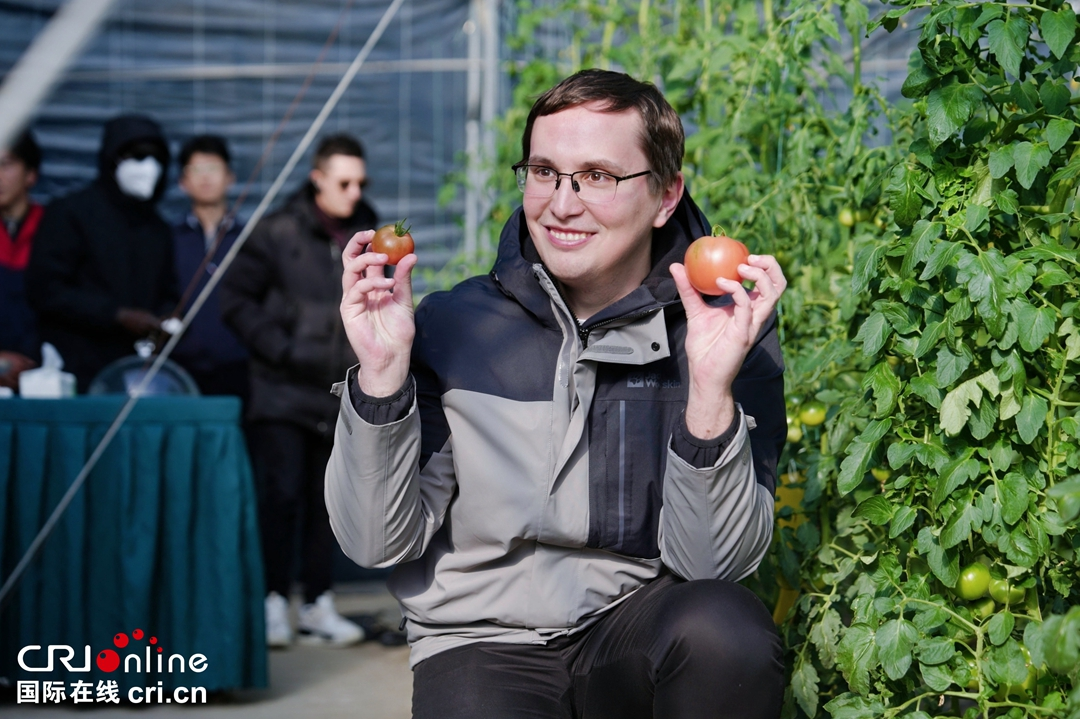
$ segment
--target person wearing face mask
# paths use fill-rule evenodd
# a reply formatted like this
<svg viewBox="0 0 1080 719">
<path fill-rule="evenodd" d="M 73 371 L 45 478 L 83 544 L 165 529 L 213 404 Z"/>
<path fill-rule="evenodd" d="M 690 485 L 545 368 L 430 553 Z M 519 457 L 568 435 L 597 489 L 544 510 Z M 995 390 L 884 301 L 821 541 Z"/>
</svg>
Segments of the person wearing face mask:
<svg viewBox="0 0 1080 719">
<path fill-rule="evenodd" d="M 301 641 L 343 646 L 363 639 L 362 628 L 337 614 L 330 589 L 335 543 L 323 498 L 323 476 L 330 453 L 339 404 L 326 388 L 356 361 L 340 319 L 342 250 L 355 232 L 376 225 L 375 213 L 362 196 L 368 175 L 360 142 L 345 134 L 325 137 L 317 147 L 307 182 L 279 210 L 259 222 L 221 281 L 220 298 L 223 319 L 238 335 L 250 354 L 250 396 L 247 414 L 253 460 L 261 492 L 261 525 L 268 596 L 265 603 L 268 646 L 286 647 L 292 640 L 287 604 L 290 591 L 296 535 L 302 528 L 300 580 L 305 588 L 298 626 Z"/>
<path fill-rule="evenodd" d="M 164 193 L 170 156 L 161 128 L 153 119 L 140 115 L 123 115 L 106 122 L 98 155 L 98 176 L 90 185 L 50 204 L 42 220 L 26 276 L 28 300 L 38 316 L 41 339 L 55 345 L 65 362 L 65 369 L 76 376 L 78 392 L 84 393 L 97 373 L 112 361 L 134 353 L 134 342 L 160 331 L 161 319 L 174 310 L 179 294 L 174 269 L 171 229 L 155 208 Z"/>
</svg>

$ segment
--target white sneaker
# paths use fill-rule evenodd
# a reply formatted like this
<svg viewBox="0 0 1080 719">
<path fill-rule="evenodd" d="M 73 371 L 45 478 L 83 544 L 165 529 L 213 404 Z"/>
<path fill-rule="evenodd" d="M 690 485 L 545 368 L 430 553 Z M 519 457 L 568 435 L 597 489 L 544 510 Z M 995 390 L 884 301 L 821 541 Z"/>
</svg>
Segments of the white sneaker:
<svg viewBox="0 0 1080 719">
<path fill-rule="evenodd" d="M 276 592 L 271 591 L 265 599 L 266 642 L 268 647 L 286 647 L 292 642 L 292 633 L 288 616 L 288 603 L 286 599 Z"/>
<path fill-rule="evenodd" d="M 361 627 L 336 612 L 332 592 L 325 592 L 317 598 L 315 603 L 302 605 L 299 611 L 298 626 L 299 640 L 304 643 L 344 646 L 354 644 L 364 639 L 364 632 Z"/>
</svg>

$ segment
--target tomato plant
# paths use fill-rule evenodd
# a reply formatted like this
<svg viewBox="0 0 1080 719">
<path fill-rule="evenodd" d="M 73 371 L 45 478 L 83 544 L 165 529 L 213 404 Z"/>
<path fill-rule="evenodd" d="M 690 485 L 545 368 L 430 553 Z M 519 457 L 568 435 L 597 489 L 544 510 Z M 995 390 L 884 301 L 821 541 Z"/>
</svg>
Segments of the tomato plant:
<svg viewBox="0 0 1080 719">
<path fill-rule="evenodd" d="M 737 281 L 741 280 L 738 270 L 738 266 L 747 262 L 749 251 L 743 243 L 726 236 L 718 226 L 713 226 L 712 235 L 698 238 L 687 248 L 684 261 L 689 281 L 694 288 L 705 295 L 718 295 L 726 293 L 716 285 L 719 278 Z"/>
<path fill-rule="evenodd" d="M 376 232 L 371 244 L 372 251 L 388 255 L 387 265 L 396 265 L 407 255 L 414 251 L 414 242 L 409 229 L 405 227 L 406 220 L 401 220 L 395 224 L 382 226 Z"/>
</svg>

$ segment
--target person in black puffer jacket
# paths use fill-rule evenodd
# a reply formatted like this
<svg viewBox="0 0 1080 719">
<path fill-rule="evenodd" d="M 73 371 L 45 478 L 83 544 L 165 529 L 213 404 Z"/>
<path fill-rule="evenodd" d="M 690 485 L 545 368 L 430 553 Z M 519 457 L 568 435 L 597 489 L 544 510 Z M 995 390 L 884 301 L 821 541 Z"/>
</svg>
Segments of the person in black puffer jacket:
<svg viewBox="0 0 1080 719">
<path fill-rule="evenodd" d="M 163 134 L 156 121 L 142 115 L 124 115 L 106 122 L 98 158 L 98 176 L 92 184 L 50 204 L 44 213 L 26 271 L 27 298 L 38 317 L 41 340 L 54 344 L 65 361 L 65 370 L 75 374 L 79 393 L 85 392 L 93 379 L 109 362 L 134 353 L 134 342 L 160 330 L 160 319 L 173 311 L 179 298 L 173 263 L 172 231 L 154 208 L 164 193 L 170 154 Z"/>
<path fill-rule="evenodd" d="M 301 636 L 340 645 L 360 640 L 363 630 L 337 615 L 329 592 L 335 544 L 323 498 L 323 476 L 330 453 L 339 402 L 327 389 L 356 361 L 340 319 L 342 249 L 355 232 L 375 226 L 376 214 L 361 197 L 367 174 L 361 145 L 351 137 L 341 135 L 324 138 L 315 153 L 310 179 L 281 209 L 260 221 L 222 280 L 220 299 L 223 318 L 251 353 L 249 420 L 253 461 L 262 491 L 261 520 L 267 584 L 267 641 L 272 647 L 289 645 L 292 635 L 286 616 L 295 539 L 300 517 L 304 518 L 301 577 L 306 600 L 298 618 Z"/>
</svg>

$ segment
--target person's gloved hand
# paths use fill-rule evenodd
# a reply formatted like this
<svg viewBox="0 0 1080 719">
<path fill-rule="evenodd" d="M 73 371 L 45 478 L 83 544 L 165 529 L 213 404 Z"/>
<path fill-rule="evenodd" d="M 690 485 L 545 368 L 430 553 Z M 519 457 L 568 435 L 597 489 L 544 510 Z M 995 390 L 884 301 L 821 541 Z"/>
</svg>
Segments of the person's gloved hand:
<svg viewBox="0 0 1080 719">
<path fill-rule="evenodd" d="M 160 329 L 161 323 L 160 319 L 153 314 L 145 310 L 134 308 L 121 308 L 117 311 L 116 318 L 117 323 L 124 327 L 130 334 L 140 337 L 144 337 Z"/>
<path fill-rule="evenodd" d="M 36 367 L 37 363 L 20 353 L 8 351 L 0 351 L 0 386 L 17 389 L 19 375 L 22 371 Z"/>
</svg>

